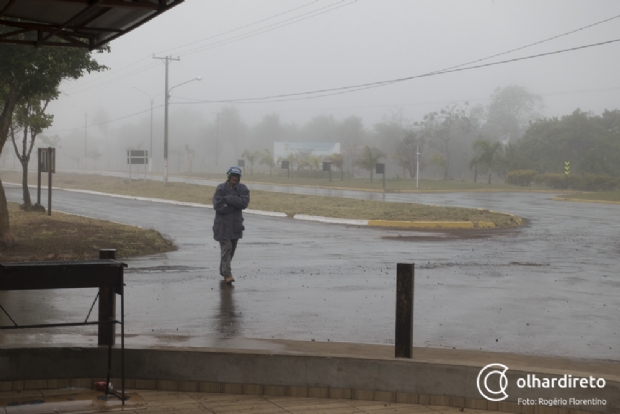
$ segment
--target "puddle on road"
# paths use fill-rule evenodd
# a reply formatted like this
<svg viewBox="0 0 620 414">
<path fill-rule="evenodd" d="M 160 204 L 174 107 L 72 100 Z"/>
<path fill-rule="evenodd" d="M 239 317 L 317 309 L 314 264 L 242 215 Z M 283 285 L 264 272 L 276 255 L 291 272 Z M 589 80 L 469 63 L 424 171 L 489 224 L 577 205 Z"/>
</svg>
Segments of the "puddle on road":
<svg viewBox="0 0 620 414">
<path fill-rule="evenodd" d="M 130 267 L 123 272 L 126 274 L 144 274 L 153 273 L 182 272 L 203 271 L 207 268 L 201 267 L 179 266 L 156 266 L 154 267 Z"/>
<path fill-rule="evenodd" d="M 402 234 L 385 236 L 381 236 L 382 239 L 402 241 L 444 241 L 457 240 L 480 239 L 485 239 L 510 235 L 520 232 L 522 228 L 508 228 L 504 229 L 482 229 L 452 230 L 441 229 L 433 231 L 433 230 L 421 232 L 414 230 L 415 234 L 404 235 Z"/>
<path fill-rule="evenodd" d="M 503 264 L 499 263 L 479 263 L 475 262 L 471 263 L 463 263 L 450 262 L 446 263 L 427 263 L 427 264 L 418 266 L 418 268 L 425 269 L 431 269 L 453 267 L 498 267 L 521 266 L 530 266 L 535 267 L 544 266 L 548 266 L 551 264 L 545 263 L 519 262 L 511 262 Z"/>
</svg>

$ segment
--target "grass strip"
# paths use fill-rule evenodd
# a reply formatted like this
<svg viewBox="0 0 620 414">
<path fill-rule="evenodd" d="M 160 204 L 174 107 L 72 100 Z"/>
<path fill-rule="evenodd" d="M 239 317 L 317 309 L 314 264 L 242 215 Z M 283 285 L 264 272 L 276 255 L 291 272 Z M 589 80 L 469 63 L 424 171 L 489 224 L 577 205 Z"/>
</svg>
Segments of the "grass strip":
<svg viewBox="0 0 620 414">
<path fill-rule="evenodd" d="M 251 190 L 251 202 L 249 208 L 259 210 L 281 212 L 291 217 L 297 214 L 302 214 L 338 218 L 374 220 L 419 221 L 453 221 L 492 222 L 497 227 L 511 227 L 520 225 L 520 220 L 512 216 L 480 209 L 434 206 L 412 203 L 389 202 L 321 196 L 293 194 Z M 123 178 L 80 174 L 56 173 L 52 185 L 65 188 L 79 189 L 127 195 L 207 204 L 211 204 L 215 187 L 193 184 L 169 182 L 165 187 L 162 182 L 147 180 L 130 180 Z M 2 179 L 13 182 L 21 182 L 21 176 L 15 172 L 2 172 Z M 30 182 L 37 182 L 34 175 Z"/>
<path fill-rule="evenodd" d="M 46 213 L 32 211 L 28 212 L 22 211 L 17 203 L 8 203 L 9 215 L 11 227 L 18 243 L 12 247 L 0 246 L 0 262 L 19 261 L 60 260 L 82 260 L 98 258 L 100 249 L 112 248 L 116 250 L 117 259 L 172 251 L 177 249 L 173 242 L 164 237 L 157 231 L 138 227 L 62 213 L 54 211 L 50 217 Z"/>
</svg>

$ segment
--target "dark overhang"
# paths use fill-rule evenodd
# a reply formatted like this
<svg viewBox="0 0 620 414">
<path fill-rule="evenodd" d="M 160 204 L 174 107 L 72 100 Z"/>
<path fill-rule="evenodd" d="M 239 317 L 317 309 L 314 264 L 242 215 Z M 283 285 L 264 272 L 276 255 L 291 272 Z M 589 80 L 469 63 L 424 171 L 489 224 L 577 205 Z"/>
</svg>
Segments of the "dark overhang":
<svg viewBox="0 0 620 414">
<path fill-rule="evenodd" d="M 185 0 L 0 0 L 0 43 L 20 44 L 34 46 L 61 46 L 82 47 L 91 50 L 103 47 L 109 42 L 125 34 L 171 8 L 183 2 Z"/>
</svg>

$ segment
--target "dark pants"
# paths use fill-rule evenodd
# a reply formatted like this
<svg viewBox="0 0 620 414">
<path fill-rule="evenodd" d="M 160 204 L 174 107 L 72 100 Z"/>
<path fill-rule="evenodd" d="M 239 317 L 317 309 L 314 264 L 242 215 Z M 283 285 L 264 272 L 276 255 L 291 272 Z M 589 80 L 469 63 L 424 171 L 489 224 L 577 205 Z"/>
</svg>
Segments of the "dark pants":
<svg viewBox="0 0 620 414">
<path fill-rule="evenodd" d="M 231 269 L 231 262 L 234 256 L 238 240 L 239 239 L 232 239 L 224 241 L 220 241 L 221 254 L 220 269 L 220 275 L 224 277 L 232 276 Z"/>
</svg>

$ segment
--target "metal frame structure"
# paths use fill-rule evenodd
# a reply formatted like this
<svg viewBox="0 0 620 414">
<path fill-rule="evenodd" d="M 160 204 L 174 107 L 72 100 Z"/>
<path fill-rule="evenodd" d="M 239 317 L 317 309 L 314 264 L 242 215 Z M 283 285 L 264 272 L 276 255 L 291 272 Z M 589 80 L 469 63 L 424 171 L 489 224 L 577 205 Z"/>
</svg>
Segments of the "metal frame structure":
<svg viewBox="0 0 620 414">
<path fill-rule="evenodd" d="M 62 46 L 86 48 L 90 50 L 103 48 L 111 41 L 138 27 L 184 1 L 185 0 L 0 0 L 0 43 L 18 44 L 34 46 Z"/>
<path fill-rule="evenodd" d="M 0 326 L 0 330 L 4 330 L 99 325 L 100 344 L 106 344 L 108 348 L 106 395 L 112 393 L 120 397 L 124 406 L 125 398 L 124 341 L 124 270 L 127 264 L 112 259 L 66 262 L 44 262 L 0 263 L 0 291 L 25 290 L 65 289 L 76 288 L 99 288 L 99 291 L 84 322 L 70 322 L 24 325 L 18 325 L 0 303 L 0 309 L 6 314 L 13 324 L 8 326 Z M 121 324 L 121 395 L 117 394 L 109 388 L 112 365 L 112 347 L 114 340 L 114 324 Z M 121 320 L 117 320 L 109 311 L 115 308 L 115 293 L 121 296 Z M 98 298 L 100 302 L 100 320 L 88 322 L 89 317 Z M 108 316 L 101 315 L 102 307 L 107 310 Z M 110 329 L 101 329 L 106 325 Z"/>
</svg>

